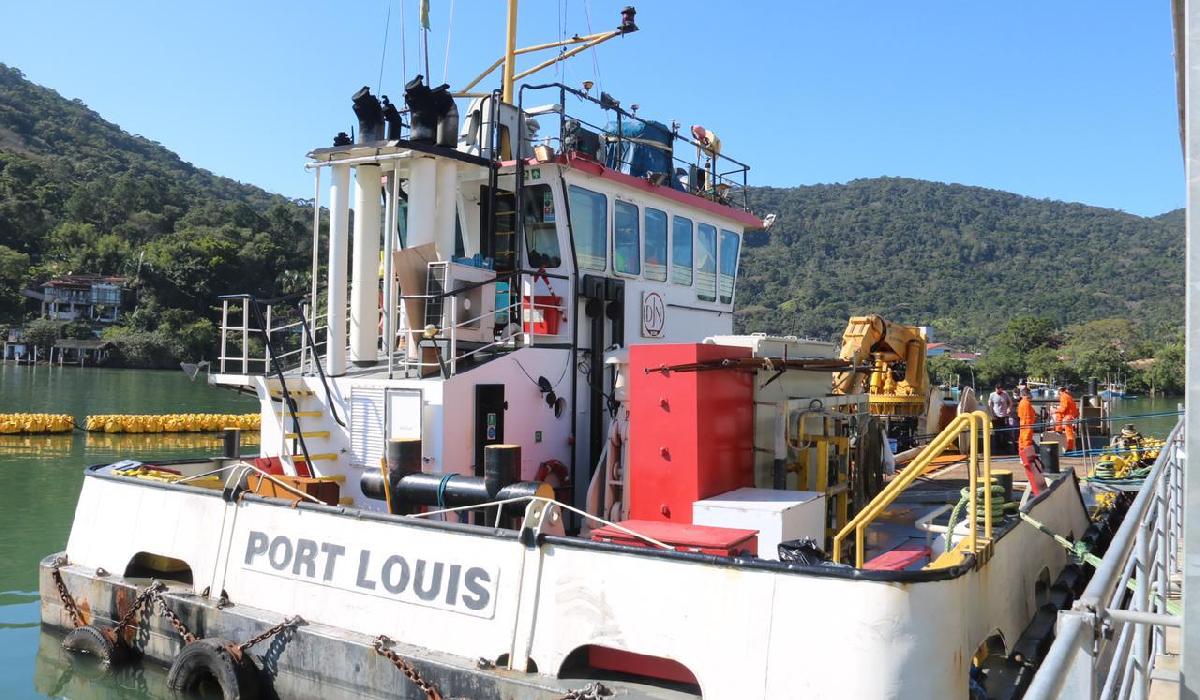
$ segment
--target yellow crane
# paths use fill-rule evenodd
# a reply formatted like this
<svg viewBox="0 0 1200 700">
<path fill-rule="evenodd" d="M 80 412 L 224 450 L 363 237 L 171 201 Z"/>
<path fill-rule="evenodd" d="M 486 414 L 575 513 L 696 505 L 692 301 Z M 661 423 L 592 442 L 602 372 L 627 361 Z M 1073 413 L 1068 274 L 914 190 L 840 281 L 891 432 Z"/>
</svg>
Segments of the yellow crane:
<svg viewBox="0 0 1200 700">
<path fill-rule="evenodd" d="M 922 329 L 891 322 L 875 314 L 850 318 L 842 337 L 840 358 L 853 366 L 871 365 L 872 371 L 852 370 L 834 374 L 832 393 L 839 395 L 869 393 L 869 412 L 884 419 L 890 436 L 898 439 L 902 450 L 916 434 L 917 421 L 926 414 L 929 389 L 929 382 L 926 366 L 927 339 Z"/>
</svg>

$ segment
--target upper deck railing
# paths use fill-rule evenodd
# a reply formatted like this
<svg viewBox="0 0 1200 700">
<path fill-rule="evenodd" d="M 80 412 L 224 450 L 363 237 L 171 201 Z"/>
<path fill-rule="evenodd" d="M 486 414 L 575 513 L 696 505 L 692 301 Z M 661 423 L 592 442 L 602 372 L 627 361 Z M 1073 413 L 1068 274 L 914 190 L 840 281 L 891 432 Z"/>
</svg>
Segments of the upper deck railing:
<svg viewBox="0 0 1200 700">
<path fill-rule="evenodd" d="M 627 136 L 625 126 L 635 123 L 657 131 L 666 125 L 645 119 L 622 107 L 619 102 L 602 91 L 598 99 L 587 92 L 556 82 L 536 85 L 522 85 L 518 92 L 518 108 L 525 115 L 524 103 L 526 90 L 534 94 L 557 90 L 557 102 L 536 108 L 532 117 L 548 114 L 558 114 L 558 134 L 539 134 L 537 140 L 543 145 L 557 144 L 557 152 L 578 152 L 579 139 L 572 132 L 578 127 L 588 127 L 601 138 L 603 147 L 602 162 L 627 173 L 632 165 L 628 160 L 633 148 L 639 145 L 669 153 L 670 172 L 652 172 L 644 175 L 659 183 L 717 202 L 749 211 L 748 182 L 749 165 L 723 154 L 719 138 L 710 139 L 713 133 L 704 131 L 705 143 L 680 133 L 680 125 L 676 122 L 666 128 L 670 136 L 670 144 L 666 145 L 651 139 Z M 599 125 L 582 116 L 582 111 L 567 111 L 567 95 L 599 109 L 601 115 L 610 115 L 616 126 L 615 132 L 607 125 Z M 686 158 L 674 147 L 680 143 L 695 151 L 695 158 Z"/>
</svg>

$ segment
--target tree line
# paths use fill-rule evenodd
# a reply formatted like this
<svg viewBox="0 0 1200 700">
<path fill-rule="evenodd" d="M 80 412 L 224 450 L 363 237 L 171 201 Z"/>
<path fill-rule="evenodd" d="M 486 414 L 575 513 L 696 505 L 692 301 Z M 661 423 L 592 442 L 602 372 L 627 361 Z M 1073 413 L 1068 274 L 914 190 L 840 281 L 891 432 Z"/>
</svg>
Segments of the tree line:
<svg viewBox="0 0 1200 700">
<path fill-rule="evenodd" d="M 1062 327 L 1046 317 L 1022 316 L 1010 320 L 985 346 L 977 362 L 971 363 L 945 355 L 930 359 L 927 366 L 933 382 L 949 385 L 974 385 L 985 389 L 998 384 L 1011 387 L 1024 379 L 1039 380 L 1083 389 L 1091 379 L 1099 382 L 1123 380 L 1127 391 L 1141 395 L 1181 395 L 1184 387 L 1184 338 L 1180 329 L 1163 328 L 1156 332 L 1146 332 L 1128 319 L 1118 318 L 1099 319 Z"/>
</svg>

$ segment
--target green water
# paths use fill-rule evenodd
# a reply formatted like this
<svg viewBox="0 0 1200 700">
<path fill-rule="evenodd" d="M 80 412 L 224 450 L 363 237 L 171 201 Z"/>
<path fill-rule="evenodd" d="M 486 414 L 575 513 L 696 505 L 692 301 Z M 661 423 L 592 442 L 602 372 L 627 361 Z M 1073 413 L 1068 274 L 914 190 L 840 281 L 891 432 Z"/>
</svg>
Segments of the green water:
<svg viewBox="0 0 1200 700">
<path fill-rule="evenodd" d="M 65 549 L 85 466 L 132 456 L 168 456 L 215 453 L 220 448 L 218 435 L 90 435 L 78 431 L 67 435 L 37 436 L 0 435 L 0 694 L 0 698 L 63 697 L 116 698 L 165 696 L 161 669 L 129 669 L 116 674 L 103 674 L 82 664 L 73 664 L 58 650 L 58 639 L 40 630 L 37 592 L 37 563 L 44 555 Z M 166 372 L 17 366 L 0 362 L 0 413 L 17 412 L 70 413 L 80 425 L 88 414 L 112 413 L 255 412 L 258 402 L 229 391 L 207 387 L 202 376 L 193 383 L 180 371 Z"/>
<path fill-rule="evenodd" d="M 1172 397 L 1168 398 L 1159 397 L 1155 398 L 1114 399 L 1111 413 L 1114 417 L 1114 431 L 1119 429 L 1123 423 L 1132 423 L 1144 434 L 1165 438 L 1176 423 L 1179 417 L 1178 413 L 1182 398 Z M 1145 414 L 1170 414 L 1168 415 L 1149 416 Z"/>
</svg>

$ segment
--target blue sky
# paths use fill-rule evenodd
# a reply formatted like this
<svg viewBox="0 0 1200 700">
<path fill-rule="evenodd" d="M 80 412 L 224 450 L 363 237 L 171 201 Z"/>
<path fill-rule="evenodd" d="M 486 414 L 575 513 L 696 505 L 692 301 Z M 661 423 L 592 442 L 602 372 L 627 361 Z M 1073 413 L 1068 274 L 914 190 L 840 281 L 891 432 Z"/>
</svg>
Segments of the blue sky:
<svg viewBox="0 0 1200 700">
<path fill-rule="evenodd" d="M 565 81 L 595 80 L 625 104 L 638 103 L 643 116 L 703 124 L 721 135 L 726 153 L 752 164 L 751 184 L 785 186 L 891 175 L 964 183 L 1154 215 L 1184 205 L 1184 182 L 1176 123 L 1169 2 L 919 0 L 915 2 L 727 2 L 643 0 L 637 18 L 642 30 L 570 61 Z M 2 0 L 0 60 L 24 71 L 29 78 L 85 102 L 109 120 L 163 144 L 202 168 L 292 196 L 311 197 L 312 183 L 302 167 L 304 153 L 351 126 L 349 95 L 359 87 L 378 83 L 385 17 L 392 12 L 382 91 L 399 98 L 403 82 L 400 17 L 404 5 L 407 73 L 417 73 L 417 0 L 182 2 L 26 2 Z M 449 0 L 432 0 L 430 58 L 433 78 L 442 78 L 448 26 L 451 46 L 448 82 L 461 86 L 501 54 L 504 40 L 504 0 L 455 0 L 452 24 Z M 626 0 L 522 0 L 519 45 L 558 39 L 563 11 L 568 34 L 614 27 Z"/>
</svg>

